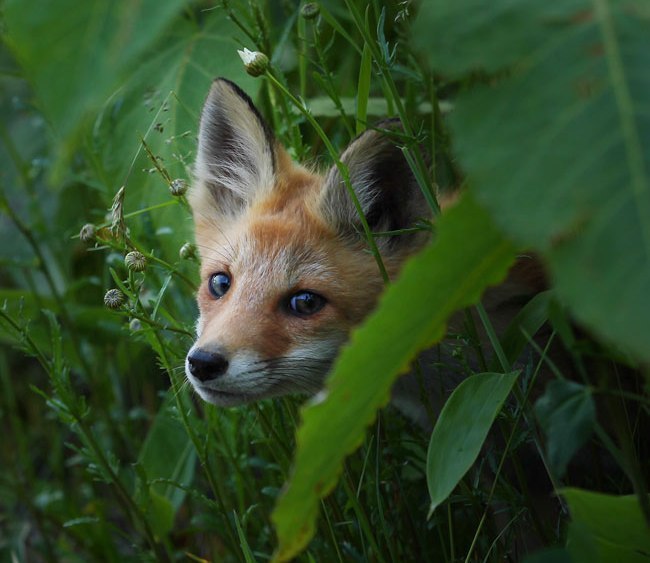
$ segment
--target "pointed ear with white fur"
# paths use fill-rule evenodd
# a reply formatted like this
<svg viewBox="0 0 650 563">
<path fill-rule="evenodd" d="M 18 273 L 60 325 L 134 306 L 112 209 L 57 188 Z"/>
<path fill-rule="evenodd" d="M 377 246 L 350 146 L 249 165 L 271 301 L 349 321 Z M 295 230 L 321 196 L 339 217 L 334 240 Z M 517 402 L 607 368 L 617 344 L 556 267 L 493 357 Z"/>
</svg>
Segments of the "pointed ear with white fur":
<svg viewBox="0 0 650 563">
<path fill-rule="evenodd" d="M 198 148 L 194 171 L 195 181 L 188 197 L 194 212 L 204 214 L 210 209 L 220 215 L 236 215 L 261 191 L 268 190 L 273 186 L 276 166 L 275 139 L 268 126 L 248 96 L 236 84 L 219 77 L 213 83 L 203 108 L 200 123 Z"/>
<path fill-rule="evenodd" d="M 342 154 L 341 160 L 348 168 L 351 183 L 372 232 L 395 231 L 412 227 L 418 220 L 429 216 L 428 206 L 406 159 L 400 148 L 387 130 L 400 131 L 399 121 L 391 120 L 378 124 L 378 130 L 368 130 L 355 139 Z M 322 193 L 321 210 L 342 236 L 350 237 L 362 231 L 358 215 L 337 167 L 332 167 L 326 178 Z M 396 247 L 403 243 L 413 244 L 413 236 L 398 235 L 391 237 L 383 237 L 376 239 L 381 248 Z"/>
</svg>

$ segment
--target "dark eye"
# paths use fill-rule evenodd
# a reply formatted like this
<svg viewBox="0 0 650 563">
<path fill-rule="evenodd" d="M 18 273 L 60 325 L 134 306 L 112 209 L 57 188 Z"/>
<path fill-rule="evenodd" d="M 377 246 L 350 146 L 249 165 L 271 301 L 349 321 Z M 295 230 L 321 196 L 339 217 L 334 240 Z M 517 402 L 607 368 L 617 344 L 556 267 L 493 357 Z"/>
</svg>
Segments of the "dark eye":
<svg viewBox="0 0 650 563">
<path fill-rule="evenodd" d="M 208 286 L 211 294 L 217 299 L 221 299 L 229 289 L 231 284 L 231 280 L 229 275 L 225 273 L 221 272 L 211 275 Z"/>
<path fill-rule="evenodd" d="M 303 317 L 313 315 L 322 309 L 327 302 L 325 298 L 315 293 L 308 291 L 301 291 L 291 296 L 289 303 L 289 308 L 291 313 Z"/>
</svg>

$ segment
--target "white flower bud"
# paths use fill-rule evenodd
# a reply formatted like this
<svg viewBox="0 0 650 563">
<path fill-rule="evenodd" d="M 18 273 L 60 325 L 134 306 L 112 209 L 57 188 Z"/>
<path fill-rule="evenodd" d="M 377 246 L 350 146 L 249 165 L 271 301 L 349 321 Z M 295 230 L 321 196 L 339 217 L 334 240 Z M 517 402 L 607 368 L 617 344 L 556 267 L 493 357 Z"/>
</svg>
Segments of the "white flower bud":
<svg viewBox="0 0 650 563">
<path fill-rule="evenodd" d="M 244 48 L 244 51 L 239 50 L 237 51 L 244 64 L 247 73 L 252 76 L 255 77 L 262 75 L 267 69 L 269 65 L 269 60 L 267 56 L 261 52 L 253 51 Z"/>
</svg>

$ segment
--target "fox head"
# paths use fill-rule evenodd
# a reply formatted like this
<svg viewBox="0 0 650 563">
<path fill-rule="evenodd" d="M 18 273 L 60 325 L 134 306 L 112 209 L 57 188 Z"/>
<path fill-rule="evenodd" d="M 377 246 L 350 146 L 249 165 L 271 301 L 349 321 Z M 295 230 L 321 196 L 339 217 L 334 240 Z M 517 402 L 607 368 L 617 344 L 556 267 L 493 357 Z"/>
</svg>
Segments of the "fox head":
<svg viewBox="0 0 650 563">
<path fill-rule="evenodd" d="M 212 85 L 201 115 L 195 177 L 189 196 L 195 222 L 196 240 L 201 259 L 201 281 L 197 297 L 200 314 L 197 324 L 197 339 L 186 357 L 186 376 L 203 399 L 223 407 L 290 393 L 312 393 L 318 391 L 339 350 L 353 328 L 373 309 L 384 285 L 376 260 L 368 250 L 356 209 L 336 166 L 323 176 L 293 163 L 247 95 L 233 83 L 219 78 Z M 383 233 L 409 227 L 427 214 L 426 205 L 404 155 L 389 136 L 378 130 L 368 130 L 353 141 L 340 157 L 371 230 Z M 426 240 L 426 233 L 376 237 L 388 275 L 394 276 L 405 259 Z M 383 129 L 396 128 L 393 122 L 384 122 Z"/>
</svg>

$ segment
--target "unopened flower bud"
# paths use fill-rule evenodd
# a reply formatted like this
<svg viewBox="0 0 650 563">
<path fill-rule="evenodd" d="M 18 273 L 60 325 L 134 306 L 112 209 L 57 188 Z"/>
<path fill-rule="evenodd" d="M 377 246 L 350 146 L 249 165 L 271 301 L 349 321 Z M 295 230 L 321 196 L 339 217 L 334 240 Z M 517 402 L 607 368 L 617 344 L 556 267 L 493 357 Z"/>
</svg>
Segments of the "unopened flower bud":
<svg viewBox="0 0 650 563">
<path fill-rule="evenodd" d="M 251 51 L 245 48 L 243 51 L 239 50 L 237 51 L 244 64 L 246 72 L 251 76 L 256 77 L 262 75 L 267 69 L 269 65 L 269 58 L 263 53 L 255 51 Z"/>
<path fill-rule="evenodd" d="M 104 303 L 108 308 L 113 309 L 118 309 L 124 304 L 125 300 L 125 295 L 118 289 L 111 289 L 106 292 L 104 299 Z"/>
<path fill-rule="evenodd" d="M 196 246 L 193 244 L 188 242 L 183 245 L 179 250 L 179 254 L 182 259 L 190 260 L 196 258 L 197 254 L 196 250 Z"/>
<path fill-rule="evenodd" d="M 147 261 L 145 256 L 141 253 L 137 251 L 131 251 L 125 256 L 124 261 L 125 265 L 130 271 L 137 272 L 141 272 L 145 270 L 147 265 Z"/>
<path fill-rule="evenodd" d="M 96 232 L 94 224 L 85 224 L 82 228 L 79 234 L 80 240 L 85 243 L 92 242 L 95 238 Z"/>
<path fill-rule="evenodd" d="M 129 324 L 129 328 L 131 332 L 137 332 L 141 330 L 142 326 L 141 321 L 136 318 L 131 319 L 131 320 Z"/>
<path fill-rule="evenodd" d="M 302 7 L 301 12 L 302 17 L 308 20 L 313 19 L 319 15 L 320 9 L 319 5 L 315 2 L 308 2 Z"/>
<path fill-rule="evenodd" d="M 187 191 L 188 187 L 186 182 L 182 179 L 174 179 L 171 183 L 169 188 L 172 195 L 178 197 L 184 195 Z"/>
</svg>

